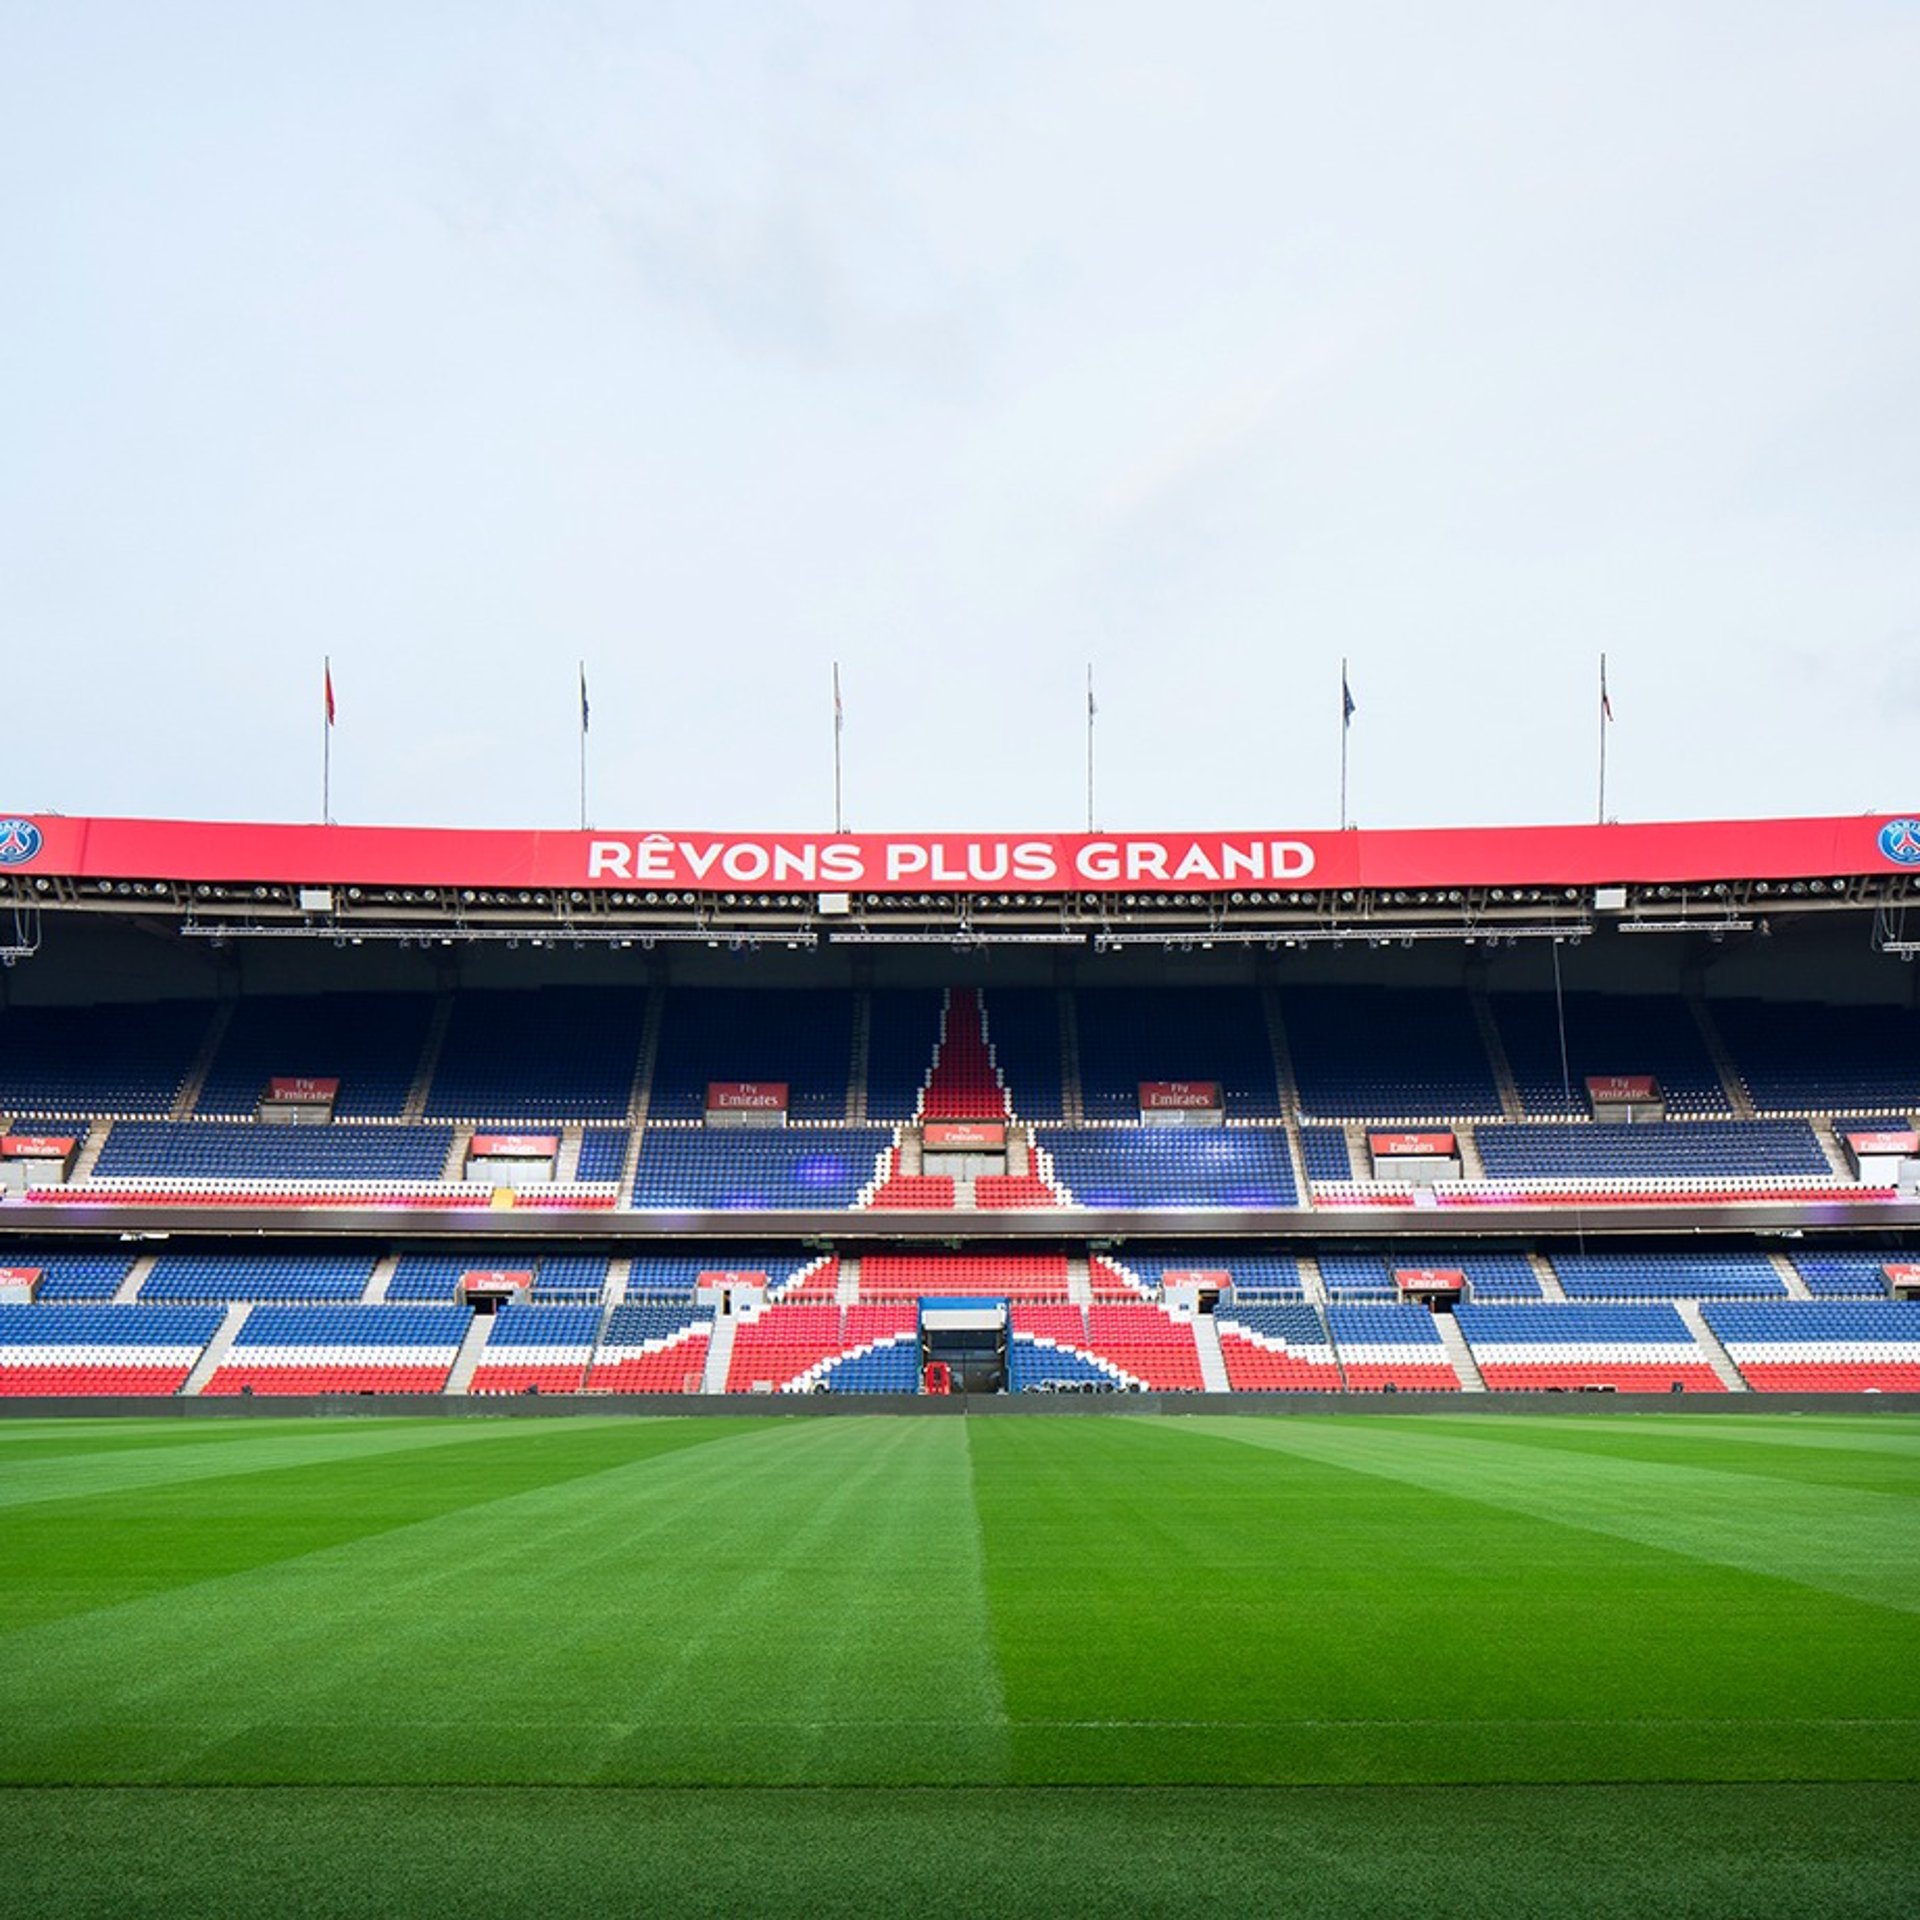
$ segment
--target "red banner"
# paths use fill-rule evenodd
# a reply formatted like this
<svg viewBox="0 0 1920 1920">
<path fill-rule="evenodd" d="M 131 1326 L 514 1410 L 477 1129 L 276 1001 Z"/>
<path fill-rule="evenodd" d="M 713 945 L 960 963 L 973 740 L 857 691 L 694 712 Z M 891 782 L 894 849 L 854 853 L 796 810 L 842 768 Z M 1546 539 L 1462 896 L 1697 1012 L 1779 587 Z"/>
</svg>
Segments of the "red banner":
<svg viewBox="0 0 1920 1920">
<path fill-rule="evenodd" d="M 1218 1110 L 1222 1108 L 1221 1084 L 1210 1081 L 1178 1081 L 1174 1082 L 1141 1082 L 1138 1087 L 1140 1109 L 1144 1112 L 1182 1110 Z"/>
<path fill-rule="evenodd" d="M 43 1269 L 36 1267 L 0 1267 L 0 1287 L 19 1286 L 30 1287 L 37 1285 L 43 1276 Z"/>
<path fill-rule="evenodd" d="M 1880 1131 L 1876 1132 L 1848 1132 L 1843 1139 L 1856 1156 L 1920 1156 L 1920 1134 L 1913 1131 Z"/>
<path fill-rule="evenodd" d="M 559 1136 L 551 1134 L 476 1134 L 471 1139 L 470 1157 L 485 1158 L 551 1159 L 558 1153 L 560 1143 Z"/>
<path fill-rule="evenodd" d="M 1224 1269 L 1169 1269 L 1162 1272 L 1162 1286 L 1193 1286 L 1210 1290 L 1225 1289 L 1231 1285 L 1231 1273 Z"/>
<path fill-rule="evenodd" d="M 76 1149 L 77 1141 L 70 1137 L 23 1135 L 8 1135 L 0 1138 L 0 1158 L 41 1160 L 64 1159 Z"/>
<path fill-rule="evenodd" d="M 495 1292 L 531 1289 L 535 1277 L 531 1270 L 476 1269 L 462 1272 L 459 1283 L 461 1292 Z"/>
<path fill-rule="evenodd" d="M 1901 1263 L 1891 1263 L 1883 1266 L 1882 1271 L 1887 1280 L 1896 1287 L 1920 1287 L 1920 1265 Z"/>
<path fill-rule="evenodd" d="M 0 814 L 0 871 L 81 879 L 420 887 L 918 893 L 1195 891 L 1552 886 L 1843 877 L 1920 870 L 1920 820 L 1893 816 L 1631 825 L 1114 835 L 1047 834 L 845 835 L 481 830 L 206 823 Z"/>
<path fill-rule="evenodd" d="M 337 1098 L 341 1083 L 337 1077 L 323 1078 L 295 1076 L 270 1078 L 267 1088 L 267 1099 L 280 1104 L 329 1104 Z"/>
<path fill-rule="evenodd" d="M 786 1111 L 789 1104 L 789 1083 L 713 1082 L 708 1084 L 706 1096 L 706 1111 L 713 1112 L 758 1111 Z"/>
<path fill-rule="evenodd" d="M 1006 1145 L 1006 1127 L 1000 1123 L 928 1121 L 922 1127 L 923 1146 L 936 1149 L 1000 1149 Z"/>
<path fill-rule="evenodd" d="M 713 1287 L 734 1288 L 746 1286 L 765 1288 L 768 1283 L 768 1274 L 763 1270 L 702 1270 L 697 1275 L 697 1288 L 702 1289 Z"/>
<path fill-rule="evenodd" d="M 1459 1292 L 1465 1288 L 1465 1273 L 1460 1269 L 1396 1268 L 1393 1273 L 1395 1284 L 1404 1292 Z"/>
<path fill-rule="evenodd" d="M 1651 1075 L 1596 1075 L 1587 1077 L 1585 1085 L 1591 1101 L 1616 1103 L 1653 1100 L 1660 1095 L 1657 1080 Z"/>
<path fill-rule="evenodd" d="M 1369 1132 L 1367 1136 L 1370 1152 L 1374 1158 L 1392 1158 L 1453 1157 L 1457 1151 L 1455 1135 L 1450 1131 L 1425 1132 Z"/>
</svg>

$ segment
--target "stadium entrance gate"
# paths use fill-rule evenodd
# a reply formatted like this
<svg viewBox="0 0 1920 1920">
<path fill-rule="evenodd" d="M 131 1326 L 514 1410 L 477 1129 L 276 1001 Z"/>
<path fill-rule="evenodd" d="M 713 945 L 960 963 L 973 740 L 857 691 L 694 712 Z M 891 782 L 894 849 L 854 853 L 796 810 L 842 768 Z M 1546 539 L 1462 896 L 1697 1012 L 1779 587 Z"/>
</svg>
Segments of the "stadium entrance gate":
<svg viewBox="0 0 1920 1920">
<path fill-rule="evenodd" d="M 929 1363 L 941 1363 L 948 1369 L 952 1392 L 974 1394 L 1002 1393 L 1007 1389 L 1007 1301 L 962 1298 L 924 1300 L 920 1320 L 922 1372 Z"/>
</svg>

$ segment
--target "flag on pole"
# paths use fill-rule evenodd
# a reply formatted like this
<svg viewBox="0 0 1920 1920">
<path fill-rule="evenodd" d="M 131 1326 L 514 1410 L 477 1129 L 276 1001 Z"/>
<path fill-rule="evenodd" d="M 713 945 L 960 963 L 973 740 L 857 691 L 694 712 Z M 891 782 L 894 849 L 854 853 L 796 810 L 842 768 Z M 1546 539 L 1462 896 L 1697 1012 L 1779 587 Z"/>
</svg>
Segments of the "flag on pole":
<svg viewBox="0 0 1920 1920">
<path fill-rule="evenodd" d="M 1087 700 L 1088 716 L 1090 720 L 1097 716 L 1098 709 L 1094 691 L 1092 667 L 1089 663 L 1087 681 Z"/>
<path fill-rule="evenodd" d="M 1614 718 L 1607 686 L 1605 655 L 1601 660 L 1600 683 L 1600 701 L 1603 720 L 1611 724 Z"/>
<path fill-rule="evenodd" d="M 329 728 L 334 727 L 336 720 L 336 706 L 329 659 L 325 662 L 323 670 L 323 686 L 326 723 Z"/>
<path fill-rule="evenodd" d="M 587 684 L 584 668 L 584 661 L 580 664 L 579 677 L 580 725 L 583 735 L 589 731 L 590 723 L 590 709 Z"/>
<path fill-rule="evenodd" d="M 1343 667 L 1342 689 L 1343 728 L 1349 726 L 1352 718 L 1357 710 L 1357 705 L 1351 692 L 1344 668 Z"/>
<path fill-rule="evenodd" d="M 835 724 L 836 733 L 842 731 L 844 726 L 844 712 L 842 700 L 838 662 L 833 664 L 833 685 Z"/>
</svg>

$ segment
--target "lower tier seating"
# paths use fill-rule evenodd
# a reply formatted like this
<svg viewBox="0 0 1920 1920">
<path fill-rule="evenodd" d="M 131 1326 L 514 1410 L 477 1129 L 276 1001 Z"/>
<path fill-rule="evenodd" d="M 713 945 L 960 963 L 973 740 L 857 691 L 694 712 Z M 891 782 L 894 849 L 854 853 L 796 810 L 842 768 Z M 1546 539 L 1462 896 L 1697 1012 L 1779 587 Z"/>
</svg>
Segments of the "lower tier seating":
<svg viewBox="0 0 1920 1920">
<path fill-rule="evenodd" d="M 1670 1305 L 1611 1306 L 1546 1303 L 1534 1305 L 1460 1306 L 1455 1317 L 1490 1391 L 1610 1388 L 1617 1391 L 1664 1392 L 1677 1385 L 1690 1392 L 1722 1392 L 1724 1385 L 1675 1308 Z"/>
<path fill-rule="evenodd" d="M 1711 1304 L 1702 1311 L 1749 1387 L 1758 1392 L 1920 1392 L 1920 1302 L 1882 1300 L 1875 1302 L 1790 1302 L 1778 1304 Z"/>
<path fill-rule="evenodd" d="M 1433 1315 L 1421 1306 L 1335 1305 L 1328 1307 L 1328 1321 L 1349 1391 L 1459 1391 L 1462 1383 L 1444 1347 Z"/>
<path fill-rule="evenodd" d="M 708 1310 L 694 1306 L 640 1302 L 623 1304 L 610 1312 L 586 1382 L 590 1391 L 630 1393 L 698 1393 L 704 1379 L 712 1322 Z"/>
<path fill-rule="evenodd" d="M 592 1305 L 541 1305 L 509 1301 L 495 1316 L 468 1388 L 473 1394 L 522 1393 L 533 1387 L 544 1393 L 577 1393 L 584 1384 L 595 1347 L 601 1309 Z"/>
<path fill-rule="evenodd" d="M 248 1314 L 227 1354 L 202 1390 L 208 1395 L 346 1393 L 441 1393 L 471 1321 L 467 1310 L 458 1306 L 380 1305 L 257 1307 Z"/>
<path fill-rule="evenodd" d="M 1236 1305 L 1220 1307 L 1215 1323 L 1230 1386 L 1235 1392 L 1341 1391 L 1343 1383 L 1329 1335 L 1318 1311 L 1312 1305 Z"/>
<path fill-rule="evenodd" d="M 168 1395 L 177 1394 L 224 1319 L 220 1307 L 37 1303 L 30 1305 L 0 1305 L 0 1395 Z"/>
</svg>

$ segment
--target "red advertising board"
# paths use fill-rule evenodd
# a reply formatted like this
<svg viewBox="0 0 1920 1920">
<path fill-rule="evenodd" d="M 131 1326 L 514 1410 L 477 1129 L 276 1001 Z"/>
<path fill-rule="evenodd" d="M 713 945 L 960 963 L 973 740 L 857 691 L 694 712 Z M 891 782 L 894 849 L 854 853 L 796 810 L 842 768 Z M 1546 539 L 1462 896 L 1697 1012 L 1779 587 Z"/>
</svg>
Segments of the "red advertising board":
<svg viewBox="0 0 1920 1920">
<path fill-rule="evenodd" d="M 769 1274 L 763 1270 L 702 1270 L 697 1275 L 697 1288 L 702 1289 L 712 1288 L 767 1287 Z"/>
<path fill-rule="evenodd" d="M 43 1276 L 43 1269 L 36 1267 L 0 1267 L 0 1288 L 17 1287 L 31 1288 L 37 1285 Z"/>
<path fill-rule="evenodd" d="M 529 1270 L 476 1269 L 464 1271 L 459 1278 L 461 1292 L 505 1292 L 532 1288 L 534 1273 Z"/>
<path fill-rule="evenodd" d="M 922 1127 L 923 1146 L 934 1149 L 1000 1149 L 1006 1145 L 1006 1126 L 1000 1123 L 928 1121 Z"/>
<path fill-rule="evenodd" d="M 1142 1112 L 1196 1110 L 1220 1110 L 1223 1104 L 1220 1083 L 1212 1081 L 1139 1082 L 1139 1104 Z"/>
<path fill-rule="evenodd" d="M 336 1077 L 321 1078 L 300 1076 L 270 1078 L 267 1088 L 267 1099 L 278 1104 L 329 1104 L 337 1098 L 341 1081 Z"/>
<path fill-rule="evenodd" d="M 1614 1103 L 1655 1100 L 1659 1095 L 1658 1081 L 1652 1075 L 1595 1075 L 1587 1077 L 1585 1084 L 1590 1101 Z"/>
<path fill-rule="evenodd" d="M 1920 1132 L 1888 1130 L 1871 1132 L 1849 1132 L 1844 1136 L 1846 1143 L 1856 1157 L 1883 1156 L 1920 1156 Z"/>
<path fill-rule="evenodd" d="M 1395 1268 L 1393 1274 L 1394 1283 L 1402 1292 L 1461 1292 L 1465 1285 L 1465 1274 L 1461 1269 Z"/>
<path fill-rule="evenodd" d="M 1905 1263 L 1889 1263 L 1882 1267 L 1883 1274 L 1894 1287 L 1920 1287 L 1920 1265 Z"/>
<path fill-rule="evenodd" d="M 1162 1286 L 1192 1286 L 1212 1290 L 1224 1289 L 1232 1285 L 1231 1273 L 1224 1269 L 1163 1269 Z"/>
<path fill-rule="evenodd" d="M 556 1155 L 560 1146 L 559 1136 L 551 1134 L 476 1134 L 471 1139 L 470 1158 L 550 1159 Z"/>
<path fill-rule="evenodd" d="M 789 1083 L 729 1082 L 710 1082 L 706 1094 L 706 1111 L 711 1112 L 729 1112 L 752 1111 L 785 1112 L 789 1104 Z"/>
<path fill-rule="evenodd" d="M 1400 1158 L 1453 1157 L 1457 1151 L 1455 1135 L 1450 1131 L 1424 1131 L 1420 1132 L 1369 1132 L 1367 1137 L 1371 1155 L 1375 1158 Z"/>
<path fill-rule="evenodd" d="M 0 814 L 0 871 L 80 879 L 378 886 L 669 890 L 702 893 L 765 889 L 897 893 L 1184 891 L 1532 886 L 1581 888 L 1612 883 L 1678 883 L 1871 875 L 1920 869 L 1920 820 L 1888 815 L 1722 822 L 1189 834 L 819 834 L 428 829 L 82 818 Z"/>
<path fill-rule="evenodd" d="M 0 1138 L 0 1158 L 39 1160 L 64 1159 L 73 1152 L 77 1144 L 76 1138 L 62 1136 L 8 1135 Z"/>
</svg>

